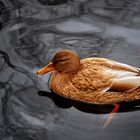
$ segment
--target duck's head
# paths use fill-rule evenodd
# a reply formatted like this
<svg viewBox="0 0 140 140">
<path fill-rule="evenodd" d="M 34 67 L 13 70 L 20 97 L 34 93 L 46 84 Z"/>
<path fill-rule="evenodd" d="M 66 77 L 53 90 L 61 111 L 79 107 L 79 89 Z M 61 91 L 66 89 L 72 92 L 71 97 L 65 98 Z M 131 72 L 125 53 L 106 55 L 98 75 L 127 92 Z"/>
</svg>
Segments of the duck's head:
<svg viewBox="0 0 140 140">
<path fill-rule="evenodd" d="M 45 74 L 51 71 L 56 70 L 60 72 L 68 73 L 72 73 L 78 70 L 80 65 L 80 59 L 78 55 L 74 52 L 69 50 L 62 50 L 58 52 L 57 52 L 54 56 L 51 62 L 46 66 L 37 71 L 36 74 L 41 75 Z"/>
</svg>

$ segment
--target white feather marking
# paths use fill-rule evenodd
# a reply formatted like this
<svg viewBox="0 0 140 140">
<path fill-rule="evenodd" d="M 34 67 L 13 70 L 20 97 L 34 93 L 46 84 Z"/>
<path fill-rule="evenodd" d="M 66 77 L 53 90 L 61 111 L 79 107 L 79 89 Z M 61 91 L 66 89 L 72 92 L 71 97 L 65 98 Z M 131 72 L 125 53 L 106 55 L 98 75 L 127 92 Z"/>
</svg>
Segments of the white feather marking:
<svg viewBox="0 0 140 140">
<path fill-rule="evenodd" d="M 126 92 L 131 91 L 139 87 L 140 85 L 140 76 L 134 76 L 132 77 L 125 77 L 118 79 L 114 79 L 113 85 L 112 85 L 111 89 L 113 89 L 117 91 L 126 91 L 124 92 L 128 91 Z"/>
</svg>

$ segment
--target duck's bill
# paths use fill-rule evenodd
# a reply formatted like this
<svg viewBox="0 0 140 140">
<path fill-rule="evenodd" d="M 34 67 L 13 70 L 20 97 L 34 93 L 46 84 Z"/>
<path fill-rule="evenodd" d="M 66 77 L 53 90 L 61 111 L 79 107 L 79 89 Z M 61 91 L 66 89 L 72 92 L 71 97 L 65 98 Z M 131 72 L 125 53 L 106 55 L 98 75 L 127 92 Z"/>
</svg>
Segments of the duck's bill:
<svg viewBox="0 0 140 140">
<path fill-rule="evenodd" d="M 43 75 L 49 72 L 54 70 L 53 64 L 51 63 L 48 64 L 48 65 L 40 69 L 35 73 L 38 75 Z"/>
</svg>

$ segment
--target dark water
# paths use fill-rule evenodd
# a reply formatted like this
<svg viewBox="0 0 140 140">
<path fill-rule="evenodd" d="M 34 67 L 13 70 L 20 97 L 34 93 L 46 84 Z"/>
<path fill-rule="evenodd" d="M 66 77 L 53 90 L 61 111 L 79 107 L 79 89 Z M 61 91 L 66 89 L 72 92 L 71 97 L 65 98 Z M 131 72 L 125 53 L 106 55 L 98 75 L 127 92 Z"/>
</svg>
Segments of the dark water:
<svg viewBox="0 0 140 140">
<path fill-rule="evenodd" d="M 36 76 L 35 71 L 48 63 L 52 55 L 58 50 L 65 48 L 77 51 L 81 58 L 95 56 L 106 57 L 139 67 L 140 67 L 140 0 L 55 0 L 0 0 L 0 140 L 83 140 L 97 140 L 101 139 L 108 140 L 120 140 L 124 139 L 129 140 L 140 140 L 140 118 L 139 103 L 135 104 L 135 106 L 128 105 L 121 108 L 109 126 L 103 130 L 102 127 L 108 116 L 108 113 L 112 110 L 112 106 L 107 106 L 103 107 L 99 106 L 91 106 L 79 103 L 75 103 L 61 98 L 52 93 L 48 87 L 49 75 L 41 76 Z M 45 93 L 41 91 L 45 91 L 46 97 L 41 95 Z"/>
</svg>

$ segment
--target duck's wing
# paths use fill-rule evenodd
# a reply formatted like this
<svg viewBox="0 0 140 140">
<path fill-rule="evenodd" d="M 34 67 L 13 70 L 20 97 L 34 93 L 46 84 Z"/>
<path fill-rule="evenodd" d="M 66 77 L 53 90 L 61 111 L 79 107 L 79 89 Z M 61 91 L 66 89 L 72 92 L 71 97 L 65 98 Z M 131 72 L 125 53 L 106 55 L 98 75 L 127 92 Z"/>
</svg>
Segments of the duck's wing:
<svg viewBox="0 0 140 140">
<path fill-rule="evenodd" d="M 131 72 L 138 74 L 140 74 L 140 68 L 134 67 L 135 66 L 130 66 L 130 65 L 118 62 L 108 59 L 104 59 L 104 61 L 106 64 L 107 65 L 112 68 L 118 70 L 122 71 L 120 70 L 124 71 Z"/>
<path fill-rule="evenodd" d="M 131 91 L 139 87 L 140 87 L 140 69 L 129 65 L 117 62 L 112 60 L 106 59 L 104 59 L 104 66 L 109 68 L 104 72 L 107 73 L 109 74 L 107 75 L 113 74 L 114 76 L 112 85 L 109 90 L 111 91 L 122 92 L 126 92 Z"/>
<path fill-rule="evenodd" d="M 114 81 L 111 87 L 110 88 L 111 91 L 122 92 L 128 92 L 134 90 L 139 87 L 140 87 L 140 76 L 138 77 L 129 77 L 118 79 L 114 79 Z"/>
</svg>

